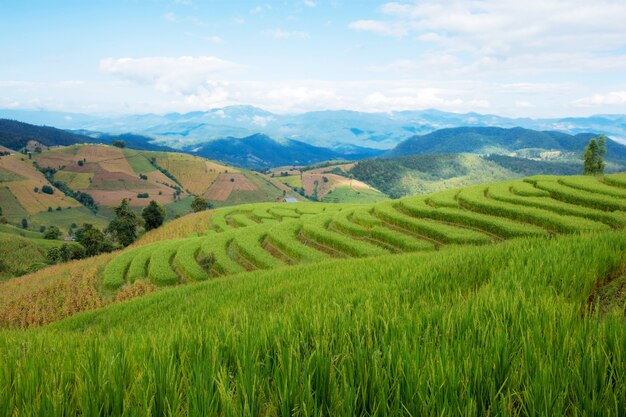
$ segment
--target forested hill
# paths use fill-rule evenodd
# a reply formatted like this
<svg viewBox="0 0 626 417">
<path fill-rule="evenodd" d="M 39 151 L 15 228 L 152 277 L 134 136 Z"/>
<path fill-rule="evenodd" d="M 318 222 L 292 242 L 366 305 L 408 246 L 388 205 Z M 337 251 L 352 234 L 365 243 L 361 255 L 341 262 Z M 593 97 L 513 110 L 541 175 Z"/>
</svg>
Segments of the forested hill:
<svg viewBox="0 0 626 417">
<path fill-rule="evenodd" d="M 4 146 L 11 149 L 18 150 L 26 146 L 30 140 L 36 141 L 46 146 L 66 146 L 80 143 L 91 142 L 94 140 L 88 136 L 69 132 L 52 127 L 44 126 L 37 126 L 13 120 L 5 119 L 0 119 L 0 145 Z"/>
<path fill-rule="evenodd" d="M 584 133 L 573 135 L 552 131 L 538 131 L 516 127 L 509 129 L 494 127 L 461 127 L 438 130 L 422 136 L 416 135 L 406 140 L 383 156 L 388 157 L 396 157 L 417 154 L 457 153 L 494 154 L 508 154 L 524 150 L 547 151 L 556 151 L 579 154 L 581 155 L 590 138 L 597 135 L 592 133 Z M 614 160 L 621 161 L 626 160 L 626 147 L 608 138 L 607 143 L 607 160 Z"/>
</svg>

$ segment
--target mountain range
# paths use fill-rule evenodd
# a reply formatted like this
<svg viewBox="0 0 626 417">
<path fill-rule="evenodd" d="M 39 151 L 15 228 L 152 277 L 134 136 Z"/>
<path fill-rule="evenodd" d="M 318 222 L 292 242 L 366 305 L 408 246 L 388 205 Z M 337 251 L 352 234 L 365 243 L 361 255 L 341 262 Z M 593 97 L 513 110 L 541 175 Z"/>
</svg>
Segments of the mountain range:
<svg viewBox="0 0 626 417">
<path fill-rule="evenodd" d="M 496 127 L 459 127 L 438 130 L 425 135 L 416 135 L 402 142 L 393 149 L 385 153 L 383 157 L 395 157 L 419 154 L 460 153 L 512 155 L 533 158 L 541 158 L 558 157 L 558 159 L 580 159 L 583 151 L 590 139 L 596 135 L 592 133 L 581 133 L 574 135 L 553 131 L 538 131 L 517 127 L 508 129 Z M 626 146 L 611 139 L 607 139 L 607 160 L 626 161 Z"/>
<path fill-rule="evenodd" d="M 91 115 L 46 111 L 0 110 L 0 118 L 9 118 L 40 125 L 44 124 L 66 129 L 115 134 L 126 133 L 140 134 L 153 138 L 158 143 L 180 149 L 209 141 L 232 137 L 240 138 L 263 134 L 279 141 L 288 139 L 295 140 L 319 147 L 346 150 L 353 146 L 389 150 L 413 135 L 424 135 L 439 129 L 467 126 L 476 127 L 492 126 L 506 128 L 521 127 L 534 130 L 555 131 L 572 134 L 585 133 L 603 133 L 619 141 L 626 141 L 626 115 L 597 115 L 586 117 L 548 118 L 544 119 L 510 118 L 495 115 L 472 113 L 460 114 L 432 110 L 404 111 L 381 113 L 368 113 L 345 110 L 319 111 L 299 114 L 276 114 L 251 106 L 231 106 L 222 108 L 185 113 L 126 115 Z"/>
</svg>

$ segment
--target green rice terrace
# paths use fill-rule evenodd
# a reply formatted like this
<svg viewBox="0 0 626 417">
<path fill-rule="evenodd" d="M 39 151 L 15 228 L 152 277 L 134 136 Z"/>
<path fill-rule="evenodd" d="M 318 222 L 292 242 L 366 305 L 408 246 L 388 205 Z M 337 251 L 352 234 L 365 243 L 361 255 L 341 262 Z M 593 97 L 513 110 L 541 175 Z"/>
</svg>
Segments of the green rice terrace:
<svg viewBox="0 0 626 417">
<path fill-rule="evenodd" d="M 0 357 L 7 366 L 0 366 L 0 416 L 449 416 L 626 416 L 626 173 L 598 177 L 539 177 L 470 187 L 367 205 L 308 203 L 265 203 L 224 208 L 183 218 L 150 233 L 133 246 L 121 252 L 52 267 L 0 284 Z M 19 321 L 34 310 L 56 312 L 53 320 Z M 40 291 L 47 295 L 43 304 L 36 300 Z M 150 293 L 132 291 L 150 286 Z M 56 287 L 36 287 L 43 281 Z"/>
<path fill-rule="evenodd" d="M 302 203 L 288 204 L 256 204 L 219 210 L 210 218 L 212 230 L 202 235 L 144 245 L 118 255 L 104 269 L 102 285 L 110 291 L 139 279 L 148 279 L 157 285 L 173 285 L 186 282 L 202 281 L 214 277 L 262 269 L 270 269 L 333 259 L 382 256 L 406 252 L 425 252 L 441 250 L 451 245 L 486 245 L 512 238 L 550 236 L 562 234 L 621 229 L 626 225 L 626 176 L 616 174 L 605 176 L 602 182 L 590 177 L 539 177 L 446 191 L 428 196 L 413 197 L 370 205 L 343 205 Z"/>
</svg>

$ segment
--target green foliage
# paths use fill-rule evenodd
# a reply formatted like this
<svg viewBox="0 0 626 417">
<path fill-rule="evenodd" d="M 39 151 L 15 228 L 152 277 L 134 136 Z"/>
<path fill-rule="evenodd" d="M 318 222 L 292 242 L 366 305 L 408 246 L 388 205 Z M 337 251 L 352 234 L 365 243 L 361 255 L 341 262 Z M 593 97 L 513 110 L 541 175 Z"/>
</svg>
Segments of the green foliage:
<svg viewBox="0 0 626 417">
<path fill-rule="evenodd" d="M 47 228 L 44 233 L 43 236 L 44 239 L 48 239 L 52 240 L 61 238 L 61 232 L 60 230 L 57 226 L 53 225 Z"/>
<path fill-rule="evenodd" d="M 137 194 L 137 198 L 149 198 L 149 193 L 143 192 L 145 193 L 139 193 Z"/>
<path fill-rule="evenodd" d="M 144 221 L 145 229 L 147 231 L 155 229 L 161 226 L 165 220 L 167 215 L 165 209 L 156 202 L 157 201 L 152 200 L 142 211 L 142 217 Z"/>
<path fill-rule="evenodd" d="M 210 203 L 205 199 L 201 197 L 195 197 L 191 204 L 191 209 L 192 207 L 193 212 L 197 212 L 204 211 L 212 207 Z"/>
<path fill-rule="evenodd" d="M 64 243 L 57 247 L 53 247 L 49 249 L 46 255 L 46 258 L 49 263 L 55 264 L 60 263 L 67 262 L 71 260 L 83 259 L 87 256 L 86 249 L 82 245 L 76 244 L 72 244 Z"/>
<path fill-rule="evenodd" d="M 115 216 L 109 225 L 109 230 L 117 240 L 119 242 L 124 246 L 128 246 L 136 240 L 137 235 L 138 217 L 130 208 L 126 199 L 123 199 L 120 205 L 114 208 L 114 212 Z"/>
<path fill-rule="evenodd" d="M 94 256 L 101 253 L 110 252 L 113 250 L 113 246 L 110 241 L 107 240 L 103 232 L 89 223 L 85 223 L 81 228 L 76 231 L 75 235 L 78 242 L 85 248 L 87 256 Z"/>
<path fill-rule="evenodd" d="M 28 222 L 26 218 L 23 218 L 20 223 L 20 224 L 23 229 L 27 229 L 28 227 Z"/>
<path fill-rule="evenodd" d="M 603 174 L 606 165 L 604 162 L 604 158 L 606 154 L 606 136 L 601 135 L 597 138 L 591 138 L 584 151 L 583 175 L 594 175 Z"/>
<path fill-rule="evenodd" d="M 54 193 L 54 189 L 51 186 L 47 185 L 43 185 L 41 189 L 42 192 L 46 194 L 50 194 L 50 195 Z"/>
<path fill-rule="evenodd" d="M 125 142 L 122 140 L 117 140 L 115 139 L 111 142 L 113 146 L 120 148 L 125 148 L 126 146 Z"/>
</svg>

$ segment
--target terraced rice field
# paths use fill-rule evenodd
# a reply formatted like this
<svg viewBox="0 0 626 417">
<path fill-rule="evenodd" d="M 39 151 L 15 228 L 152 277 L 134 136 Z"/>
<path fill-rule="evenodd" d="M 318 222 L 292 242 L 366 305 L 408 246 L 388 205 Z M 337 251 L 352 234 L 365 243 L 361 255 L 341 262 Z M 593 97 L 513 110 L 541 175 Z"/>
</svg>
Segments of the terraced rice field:
<svg viewBox="0 0 626 417">
<path fill-rule="evenodd" d="M 273 203 L 244 205 L 216 210 L 207 220 L 210 224 L 203 235 L 194 234 L 174 242 L 157 242 L 126 251 L 114 258 L 104 269 L 103 282 L 105 288 L 115 290 L 137 279 L 146 278 L 158 285 L 170 285 L 248 271 L 280 268 L 297 264 L 318 262 L 336 258 L 356 258 L 382 256 L 396 253 L 444 250 L 451 245 L 490 245 L 507 239 L 621 229 L 626 225 L 626 188 L 621 182 L 589 177 L 532 177 L 527 179 L 445 191 L 427 196 L 412 197 L 369 205 L 306 203 L 289 204 Z"/>
</svg>

